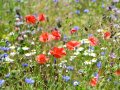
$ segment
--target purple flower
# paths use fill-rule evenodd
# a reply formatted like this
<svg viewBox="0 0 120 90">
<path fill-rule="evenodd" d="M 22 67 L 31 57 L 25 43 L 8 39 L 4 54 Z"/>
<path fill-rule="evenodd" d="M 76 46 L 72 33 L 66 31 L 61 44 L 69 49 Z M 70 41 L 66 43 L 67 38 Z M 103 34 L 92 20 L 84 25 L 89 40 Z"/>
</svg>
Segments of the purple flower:
<svg viewBox="0 0 120 90">
<path fill-rule="evenodd" d="M 84 12 L 87 13 L 89 12 L 89 9 L 85 9 Z"/>
<path fill-rule="evenodd" d="M 110 56 L 112 58 L 116 58 L 116 57 L 115 53 L 111 53 Z"/>
<path fill-rule="evenodd" d="M 5 52 L 10 50 L 10 48 L 6 47 L 0 47 L 0 50 L 6 51 Z"/>
<path fill-rule="evenodd" d="M 75 12 L 76 14 L 80 14 L 80 10 L 76 10 Z"/>
<path fill-rule="evenodd" d="M 81 83 L 78 81 L 73 81 L 73 85 L 76 86 L 77 86 Z"/>
<path fill-rule="evenodd" d="M 5 58 L 9 55 L 6 53 L 5 53 L 1 55 L 1 58 Z"/>
<path fill-rule="evenodd" d="M 74 68 L 73 66 L 69 66 L 67 67 L 66 68 L 66 69 L 71 71 L 75 69 Z"/>
<path fill-rule="evenodd" d="M 100 70 L 101 66 L 102 62 L 101 64 L 100 60 L 97 64 L 97 66 Z"/>
<path fill-rule="evenodd" d="M 23 63 L 22 65 L 23 67 L 27 67 L 29 65 L 27 63 Z"/>
<path fill-rule="evenodd" d="M 99 78 L 99 74 L 96 72 L 95 74 L 94 72 L 94 77 L 96 77 L 98 79 Z"/>
<path fill-rule="evenodd" d="M 65 43 L 68 39 L 69 38 L 65 35 L 64 34 L 63 40 Z"/>
<path fill-rule="evenodd" d="M 104 8 L 105 6 L 103 3 L 101 7 Z"/>
<path fill-rule="evenodd" d="M 93 36 L 93 34 L 88 34 L 88 38 L 89 37 Z"/>
<path fill-rule="evenodd" d="M 34 84 L 35 81 L 33 79 L 29 78 L 25 78 L 25 82 L 29 84 Z"/>
<path fill-rule="evenodd" d="M 54 64 L 56 64 L 56 58 L 54 58 Z"/>
<path fill-rule="evenodd" d="M 96 2 L 96 0 L 92 0 L 92 2 Z"/>
<path fill-rule="evenodd" d="M 75 0 L 75 2 L 79 2 L 79 0 Z"/>
<path fill-rule="evenodd" d="M 62 77 L 65 82 L 66 80 L 66 82 L 70 80 L 70 77 L 68 76 L 64 76 Z"/>
<path fill-rule="evenodd" d="M 53 2 L 57 3 L 59 1 L 57 0 L 53 0 Z"/>
<path fill-rule="evenodd" d="M 113 0 L 114 3 L 118 3 L 120 1 L 118 0 Z"/>
<path fill-rule="evenodd" d="M 104 56 L 105 54 L 105 52 L 101 52 L 101 55 Z"/>
<path fill-rule="evenodd" d="M 78 26 L 74 26 L 75 31 L 76 30 L 79 30 L 79 27 Z"/>
<path fill-rule="evenodd" d="M 5 80 L 0 79 L 0 88 L 5 82 Z"/>
</svg>

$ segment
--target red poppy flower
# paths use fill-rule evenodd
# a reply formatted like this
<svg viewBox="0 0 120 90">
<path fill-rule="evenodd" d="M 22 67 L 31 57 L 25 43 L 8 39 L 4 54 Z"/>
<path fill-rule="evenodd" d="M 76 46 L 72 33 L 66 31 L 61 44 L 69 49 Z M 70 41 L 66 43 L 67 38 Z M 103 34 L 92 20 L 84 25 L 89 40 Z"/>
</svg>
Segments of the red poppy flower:
<svg viewBox="0 0 120 90">
<path fill-rule="evenodd" d="M 79 47 L 80 46 L 80 42 L 76 41 L 69 41 L 69 43 L 68 41 L 66 45 L 69 50 L 74 50 L 75 47 Z"/>
<path fill-rule="evenodd" d="M 39 38 L 40 41 L 43 42 L 47 42 L 52 40 L 53 38 L 54 37 L 50 34 L 46 32 L 45 32 L 41 34 Z"/>
<path fill-rule="evenodd" d="M 62 48 L 54 47 L 50 52 L 53 56 L 57 58 L 61 58 L 62 56 L 66 55 L 66 53 L 64 49 L 65 48 Z"/>
<path fill-rule="evenodd" d="M 111 35 L 111 32 L 108 32 L 108 31 L 104 33 L 104 39 L 109 39 Z"/>
<path fill-rule="evenodd" d="M 71 35 L 72 34 L 77 32 L 77 30 L 73 28 L 73 29 L 70 30 Z"/>
<path fill-rule="evenodd" d="M 97 84 L 97 78 L 92 78 L 90 81 L 90 85 L 92 86 L 96 86 Z"/>
<path fill-rule="evenodd" d="M 40 22 L 45 21 L 45 15 L 43 14 L 39 14 L 38 19 L 38 21 L 42 21 Z"/>
<path fill-rule="evenodd" d="M 60 40 L 61 36 L 60 32 L 58 30 L 54 30 L 53 29 L 52 34 L 54 38 L 54 40 Z"/>
<path fill-rule="evenodd" d="M 24 18 L 26 18 L 26 22 L 30 24 L 35 24 L 36 23 L 36 19 L 35 16 L 31 15 L 28 15 Z"/>
<path fill-rule="evenodd" d="M 119 69 L 115 71 L 115 75 L 120 76 L 120 69 Z"/>
<path fill-rule="evenodd" d="M 48 60 L 48 59 L 45 54 L 41 54 L 37 56 L 37 62 L 40 64 L 45 64 Z"/>
<path fill-rule="evenodd" d="M 92 36 L 91 36 L 87 39 L 89 39 L 90 43 L 91 46 L 95 46 L 98 45 L 98 39 L 96 37 Z"/>
</svg>

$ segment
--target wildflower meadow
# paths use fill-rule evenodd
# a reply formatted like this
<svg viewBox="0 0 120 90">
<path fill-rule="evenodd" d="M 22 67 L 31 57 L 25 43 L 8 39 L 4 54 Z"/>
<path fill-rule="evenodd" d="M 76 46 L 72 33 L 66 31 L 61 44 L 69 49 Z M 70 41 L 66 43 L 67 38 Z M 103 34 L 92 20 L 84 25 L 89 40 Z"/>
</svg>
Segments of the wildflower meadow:
<svg viewBox="0 0 120 90">
<path fill-rule="evenodd" d="M 120 0 L 0 0 L 0 90 L 120 90 Z"/>
</svg>

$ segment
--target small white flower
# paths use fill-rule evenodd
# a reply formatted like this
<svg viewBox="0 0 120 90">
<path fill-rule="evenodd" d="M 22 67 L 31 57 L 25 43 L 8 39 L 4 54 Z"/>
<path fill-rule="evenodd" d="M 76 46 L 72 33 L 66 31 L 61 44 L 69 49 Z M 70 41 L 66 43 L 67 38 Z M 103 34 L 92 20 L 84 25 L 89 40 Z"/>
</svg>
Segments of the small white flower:
<svg viewBox="0 0 120 90">
<path fill-rule="evenodd" d="M 18 47 L 17 50 L 18 52 L 20 49 L 20 47 Z"/>
<path fill-rule="evenodd" d="M 16 53 L 15 52 L 11 52 L 10 55 L 10 56 L 14 56 Z"/>
<path fill-rule="evenodd" d="M 77 55 L 75 56 L 79 55 L 80 52 L 75 52 L 74 55 Z"/>
<path fill-rule="evenodd" d="M 96 62 L 97 60 L 98 59 L 94 58 L 90 61 L 92 62 Z"/>
<path fill-rule="evenodd" d="M 87 65 L 91 64 L 91 62 L 89 61 L 85 61 L 84 64 Z"/>
<path fill-rule="evenodd" d="M 107 48 L 106 47 L 102 47 L 101 50 L 106 50 Z"/>
<path fill-rule="evenodd" d="M 30 43 L 33 45 L 35 45 L 35 43 L 33 42 Z"/>
<path fill-rule="evenodd" d="M 89 56 L 96 57 L 96 53 L 89 53 Z"/>
<path fill-rule="evenodd" d="M 46 64 L 47 67 L 51 66 L 49 65 L 51 64 Z"/>
<path fill-rule="evenodd" d="M 79 82 L 78 81 L 74 81 L 73 84 L 75 86 L 79 85 Z"/>
<path fill-rule="evenodd" d="M 87 56 L 88 54 L 89 56 L 89 53 L 85 51 L 84 51 L 83 55 Z"/>
<path fill-rule="evenodd" d="M 62 63 L 66 63 L 68 61 L 66 60 L 62 61 L 60 62 Z"/>
<path fill-rule="evenodd" d="M 10 49 L 15 49 L 15 46 L 11 46 Z"/>
<path fill-rule="evenodd" d="M 89 40 L 87 39 L 82 39 L 81 42 L 81 44 L 84 44 L 89 43 Z"/>
<path fill-rule="evenodd" d="M 64 49 L 66 46 L 67 45 L 63 45 Z"/>
<path fill-rule="evenodd" d="M 86 52 L 91 53 L 95 51 L 90 49 Z"/>
<path fill-rule="evenodd" d="M 105 30 L 101 29 L 98 29 L 97 32 L 103 32 Z"/>
<path fill-rule="evenodd" d="M 14 35 L 14 32 L 10 32 L 9 34 L 10 36 Z"/>
<path fill-rule="evenodd" d="M 6 57 L 5 60 L 7 62 L 13 62 L 15 60 L 8 58 L 10 57 Z"/>
<path fill-rule="evenodd" d="M 65 71 L 68 72 L 68 70 Z"/>
<path fill-rule="evenodd" d="M 48 51 L 48 55 L 51 55 L 50 51 L 49 53 Z"/>
<path fill-rule="evenodd" d="M 29 50 L 29 48 L 27 47 L 22 47 L 22 49 L 26 51 L 27 50 Z"/>
<path fill-rule="evenodd" d="M 26 53 L 25 56 L 31 56 L 31 53 Z"/>
<path fill-rule="evenodd" d="M 58 70 L 59 73 L 63 72 L 61 71 L 63 70 Z"/>
<path fill-rule="evenodd" d="M 27 38 L 29 36 L 25 35 L 24 34 L 24 38 Z"/>
<path fill-rule="evenodd" d="M 46 54 L 45 50 L 44 52 L 43 50 L 43 54 Z"/>
<path fill-rule="evenodd" d="M 75 51 L 79 52 L 84 50 L 84 48 L 82 47 L 80 47 Z"/>
</svg>

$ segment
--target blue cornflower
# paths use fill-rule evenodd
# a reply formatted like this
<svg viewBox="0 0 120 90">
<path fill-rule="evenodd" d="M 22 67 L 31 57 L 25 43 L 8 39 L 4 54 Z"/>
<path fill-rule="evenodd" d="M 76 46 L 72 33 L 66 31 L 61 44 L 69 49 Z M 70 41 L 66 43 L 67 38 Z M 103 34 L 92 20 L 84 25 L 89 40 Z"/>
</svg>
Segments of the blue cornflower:
<svg viewBox="0 0 120 90">
<path fill-rule="evenodd" d="M 7 78 L 11 77 L 10 76 L 10 73 L 9 73 L 4 76 Z"/>
<path fill-rule="evenodd" d="M 68 39 L 69 38 L 65 35 L 64 34 L 63 40 L 65 43 Z"/>
<path fill-rule="evenodd" d="M 80 14 L 80 10 L 76 10 L 75 12 L 76 14 Z"/>
<path fill-rule="evenodd" d="M 76 30 L 79 30 L 79 27 L 78 26 L 74 26 L 75 31 Z"/>
<path fill-rule="evenodd" d="M 85 9 L 84 12 L 87 13 L 89 12 L 89 9 Z"/>
<path fill-rule="evenodd" d="M 75 2 L 79 2 L 79 0 L 75 0 Z"/>
<path fill-rule="evenodd" d="M 98 81 L 99 75 L 96 71 L 96 73 L 94 73 L 94 77 L 97 78 Z"/>
<path fill-rule="evenodd" d="M 100 70 L 102 63 L 100 61 L 97 63 L 97 66 Z"/>
<path fill-rule="evenodd" d="M 88 34 L 88 38 L 89 37 L 93 36 L 93 34 Z"/>
<path fill-rule="evenodd" d="M 59 1 L 57 0 L 53 0 L 53 2 L 57 3 Z"/>
<path fill-rule="evenodd" d="M 92 0 L 92 2 L 96 2 L 96 0 Z"/>
<path fill-rule="evenodd" d="M 70 80 L 70 77 L 68 76 L 64 76 L 62 77 L 65 82 L 66 80 L 66 82 Z"/>
<path fill-rule="evenodd" d="M 72 66 L 67 66 L 66 69 L 69 70 L 74 70 L 74 67 Z"/>
<path fill-rule="evenodd" d="M 23 67 L 27 67 L 29 65 L 27 63 L 23 63 L 22 65 Z"/>
<path fill-rule="evenodd" d="M 93 46 L 89 46 L 89 50 L 94 50 L 94 47 Z"/>
<path fill-rule="evenodd" d="M 1 55 L 1 58 L 5 58 L 9 55 L 6 53 L 5 53 Z"/>
<path fill-rule="evenodd" d="M 10 48 L 6 47 L 0 47 L 0 50 L 6 51 L 5 52 L 10 50 Z"/>
<path fill-rule="evenodd" d="M 34 84 L 35 81 L 31 78 L 25 78 L 25 82 L 29 84 Z"/>
<path fill-rule="evenodd" d="M 105 54 L 105 52 L 101 52 L 101 55 L 104 56 Z"/>
<path fill-rule="evenodd" d="M 7 39 L 6 41 L 6 46 L 9 46 L 10 44 L 10 43 Z"/>
<path fill-rule="evenodd" d="M 0 88 L 5 82 L 5 80 L 0 79 Z"/>
<path fill-rule="evenodd" d="M 56 64 L 56 58 L 54 58 L 54 64 Z"/>
<path fill-rule="evenodd" d="M 81 83 L 78 81 L 73 81 L 73 85 L 76 86 L 77 86 Z"/>
</svg>

